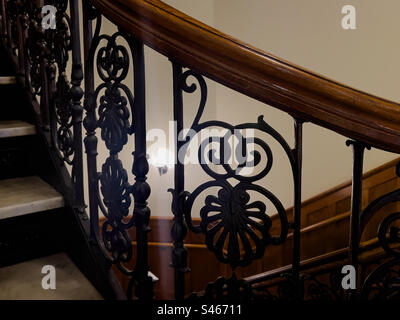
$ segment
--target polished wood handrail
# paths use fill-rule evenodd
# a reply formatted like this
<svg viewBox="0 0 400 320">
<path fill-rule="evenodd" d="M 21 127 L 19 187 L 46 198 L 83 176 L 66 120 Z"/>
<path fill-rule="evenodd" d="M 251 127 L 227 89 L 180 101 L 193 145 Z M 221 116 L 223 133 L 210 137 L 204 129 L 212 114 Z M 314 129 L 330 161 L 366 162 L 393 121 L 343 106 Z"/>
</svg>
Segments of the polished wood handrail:
<svg viewBox="0 0 400 320">
<path fill-rule="evenodd" d="M 282 110 L 297 118 L 317 124 L 349 137 L 388 151 L 400 152 L 400 105 L 396 103 L 353 89 L 276 57 L 220 32 L 190 17 L 158 0 L 90 0 L 110 21 L 133 34 L 148 46 L 173 60 L 193 69 L 218 82 L 237 91 Z"/>
</svg>

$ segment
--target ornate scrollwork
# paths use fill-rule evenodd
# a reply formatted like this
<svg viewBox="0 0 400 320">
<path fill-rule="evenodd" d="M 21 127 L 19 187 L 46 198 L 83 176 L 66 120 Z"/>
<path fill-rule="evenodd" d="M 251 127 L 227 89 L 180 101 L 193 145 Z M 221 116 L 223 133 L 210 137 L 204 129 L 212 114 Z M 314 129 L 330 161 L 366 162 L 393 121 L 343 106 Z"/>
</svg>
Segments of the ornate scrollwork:
<svg viewBox="0 0 400 320">
<path fill-rule="evenodd" d="M 120 33 L 116 33 L 112 36 L 103 36 L 107 41 L 107 45 L 100 48 L 97 57 L 97 67 L 98 73 L 101 79 L 105 82 L 115 81 L 116 82 L 120 82 L 125 79 L 127 74 L 129 70 L 129 57 L 127 49 L 123 46 L 116 43 L 116 38 L 122 35 Z"/>
<path fill-rule="evenodd" d="M 107 219 L 102 227 L 103 242 L 107 251 L 111 254 L 112 258 L 111 262 L 116 264 L 125 274 L 133 274 L 121 264 L 130 260 L 132 256 L 131 240 L 127 231 L 133 224 L 133 219 L 126 223 L 124 219 L 128 216 L 131 203 L 131 197 L 133 193 L 133 188 L 128 182 L 127 173 L 118 157 L 119 153 L 127 143 L 129 135 L 133 133 L 133 126 L 129 120 L 132 114 L 133 102 L 133 97 L 129 89 L 121 83 L 125 78 L 129 69 L 129 59 L 126 48 L 116 44 L 116 38 L 122 36 L 120 32 L 110 36 L 97 36 L 98 45 L 103 38 L 108 42 L 99 48 L 96 57 L 98 74 L 104 82 L 98 86 L 94 93 L 94 97 L 88 101 L 96 104 L 94 108 L 98 114 L 96 122 L 96 127 L 100 128 L 101 137 L 110 153 L 110 156 L 102 166 L 102 171 L 99 175 L 100 187 L 103 197 L 103 202 L 98 195 L 98 204 Z M 123 56 L 120 56 L 121 51 Z"/>
<path fill-rule="evenodd" d="M 400 227 L 399 229 L 400 221 L 400 212 L 396 212 L 389 215 L 382 221 L 379 227 L 378 232 L 378 237 L 381 245 L 384 250 L 391 256 L 395 257 L 400 258 L 400 250 L 398 245 L 400 244 Z M 397 243 L 397 248 L 392 245 Z"/>
<path fill-rule="evenodd" d="M 379 225 L 377 233 L 380 245 L 385 251 L 389 257 L 394 258 L 381 264 L 372 271 L 366 278 L 362 287 L 361 293 L 362 299 L 375 300 L 373 299 L 384 300 L 391 299 L 400 300 L 400 245 L 400 212 L 394 212 L 386 215 Z M 376 199 L 365 208 L 361 216 L 361 234 L 375 213 L 384 208 L 389 204 L 393 203 L 400 202 L 400 188 Z M 396 167 L 396 174 L 400 178 L 400 161 Z"/>
<path fill-rule="evenodd" d="M 56 137 L 57 147 L 61 159 L 70 165 L 74 165 L 74 155 L 75 151 L 74 147 L 73 120 L 73 97 L 71 84 L 67 77 L 66 72 L 67 65 L 69 61 L 69 55 L 72 50 L 71 31 L 71 22 L 67 12 L 68 1 L 64 0 L 55 1 L 56 10 L 56 29 L 47 31 L 53 49 L 50 55 L 49 60 L 57 66 L 58 70 L 58 77 L 56 81 L 56 89 L 54 93 L 54 98 L 55 114 L 57 121 L 57 133 Z M 79 88 L 80 80 L 75 86 L 75 91 Z M 81 96 L 76 100 L 80 101 Z"/>
<path fill-rule="evenodd" d="M 341 281 L 343 276 L 340 271 L 340 269 L 334 269 L 329 274 L 329 280 L 325 281 L 321 281 L 316 275 L 307 275 L 304 282 L 305 284 L 305 299 L 315 301 L 345 301 L 346 298 L 344 290 L 341 286 Z"/>
<path fill-rule="evenodd" d="M 250 201 L 249 191 L 254 191 L 272 201 L 281 217 L 286 217 L 284 208 L 277 198 L 265 188 L 249 183 L 242 182 L 234 186 L 225 181 L 214 181 L 202 185 L 187 197 L 185 208 L 185 216 L 189 227 L 196 232 L 200 231 L 206 235 L 206 243 L 209 250 L 213 251 L 218 259 L 225 263 L 229 263 L 232 267 L 248 265 L 252 260 L 262 257 L 265 247 L 269 244 L 279 244 L 286 235 L 282 234 L 278 237 L 272 237 L 269 233 L 271 226 L 271 220 L 266 212 L 266 205 L 260 201 Z M 190 214 L 195 199 L 205 190 L 212 187 L 219 187 L 218 196 L 208 195 L 205 199 L 205 206 L 200 210 L 201 222 L 199 227 L 194 227 L 191 221 Z M 283 224 L 288 223 L 284 219 Z"/>
<path fill-rule="evenodd" d="M 104 39 L 108 42 L 98 50 L 96 61 L 97 61 L 97 71 L 100 77 L 104 82 L 95 90 L 95 100 L 104 89 L 105 93 L 100 97 L 100 105 L 98 111 L 99 117 L 98 124 L 101 129 L 101 136 L 111 153 L 115 154 L 121 151 L 123 147 L 127 142 L 128 136 L 134 132 L 133 128 L 133 124 L 130 124 L 129 119 L 133 111 L 134 100 L 131 92 L 128 87 L 121 83 L 126 77 L 129 70 L 129 56 L 126 48 L 117 44 L 116 39 L 123 36 L 119 31 L 111 36 L 100 36 L 99 39 Z M 127 109 L 129 104 L 131 112 Z"/>
<path fill-rule="evenodd" d="M 393 300 L 400 301 L 400 260 L 398 259 L 391 260 L 386 262 L 377 267 L 366 279 L 362 287 L 361 292 L 361 298 L 364 300 L 380 300 L 384 301 L 389 300 Z"/>
<path fill-rule="evenodd" d="M 282 136 L 271 127 L 260 116 L 257 123 L 245 123 L 234 126 L 222 121 L 209 121 L 200 123 L 200 119 L 204 111 L 207 95 L 207 86 L 203 77 L 192 70 L 188 70 L 178 75 L 177 83 L 181 91 L 189 93 L 195 92 L 197 88 L 196 83 L 189 83 L 188 79 L 192 77 L 198 81 L 201 95 L 199 106 L 191 127 L 192 131 L 198 135 L 202 130 L 218 127 L 226 131 L 222 136 L 214 136 L 205 138 L 201 143 L 198 150 L 198 160 L 204 172 L 208 174 L 213 180 L 204 183 L 191 192 L 184 192 L 180 194 L 173 192 L 175 203 L 182 203 L 181 208 L 187 225 L 193 232 L 205 234 L 205 241 L 207 246 L 216 256 L 218 260 L 230 264 L 232 268 L 249 265 L 254 259 L 262 258 L 266 246 L 270 244 L 277 245 L 285 240 L 288 230 L 288 223 L 286 213 L 282 204 L 269 190 L 256 184 L 259 180 L 266 177 L 272 168 L 273 160 L 272 152 L 268 144 L 263 140 L 257 137 L 245 137 L 241 132 L 248 129 L 268 134 L 282 146 L 288 157 L 294 171 L 294 157 L 292 151 Z M 204 197 L 205 201 L 200 211 L 201 222 L 198 226 L 193 225 L 191 216 L 196 199 Z M 279 235 L 270 235 L 272 221 L 268 214 L 278 213 L 281 228 Z M 181 140 L 187 142 L 177 151 L 180 155 L 185 154 L 193 135 Z M 272 203 L 274 210 L 267 210 L 266 204 L 260 198 L 267 200 Z M 227 142 L 232 138 L 236 138 L 240 143 L 234 146 Z M 238 160 L 235 167 L 228 160 L 234 155 Z M 175 208 L 174 215 L 179 217 L 179 209 Z M 246 169 L 253 169 L 252 173 L 245 173 Z M 221 169 L 215 169 L 215 165 Z"/>
<path fill-rule="evenodd" d="M 100 99 L 99 114 L 99 119 L 98 123 L 101 130 L 101 136 L 110 152 L 114 154 L 122 150 L 123 146 L 128 142 L 128 134 L 131 134 L 133 131 L 132 127 L 129 123 L 130 113 L 127 107 L 127 99 L 123 96 L 122 96 L 118 85 L 111 85 L 113 84 L 107 86 L 105 93 Z"/>
<path fill-rule="evenodd" d="M 61 71 L 61 72 L 65 71 L 67 64 L 69 60 L 69 53 L 72 49 L 71 34 L 71 22 L 69 17 L 66 12 L 68 4 L 68 0 L 59 0 L 55 2 L 56 10 L 57 8 L 56 17 L 56 28 L 52 34 L 53 38 L 52 40 L 54 51 L 54 58 L 57 63 L 58 67 Z"/>
<path fill-rule="evenodd" d="M 244 303 L 256 300 L 257 296 L 254 291 L 250 284 L 243 280 L 237 278 L 234 272 L 231 278 L 227 279 L 223 277 L 219 277 L 215 282 L 209 283 L 203 293 L 199 294 L 194 293 L 188 300 L 197 301 L 212 302 L 216 301 L 223 302 L 237 302 Z"/>
<path fill-rule="evenodd" d="M 128 183 L 127 173 L 118 157 L 119 153 L 127 143 L 129 135 L 133 134 L 133 126 L 130 121 L 133 109 L 133 96 L 130 90 L 120 82 L 125 79 L 129 69 L 129 58 L 126 48 L 116 44 L 116 39 L 124 36 L 118 32 L 111 36 L 103 35 L 95 35 L 93 43 L 91 59 L 97 62 L 97 71 L 100 77 L 104 82 L 99 85 L 94 92 L 92 98 L 87 99 L 93 110 L 97 110 L 98 118 L 91 119 L 93 130 L 100 128 L 101 137 L 110 153 L 109 157 L 103 165 L 101 173 L 98 174 L 103 201 L 97 194 L 97 202 L 107 220 L 103 224 L 102 232 L 104 247 L 111 255 L 111 262 L 116 264 L 126 274 L 132 274 L 133 271 L 126 269 L 122 263 L 130 260 L 132 256 L 132 248 L 130 236 L 127 231 L 134 223 L 133 218 L 126 222 L 131 204 L 131 198 L 134 194 L 133 186 Z M 94 50 L 98 49 L 95 59 Z M 101 40 L 106 40 L 106 44 L 102 43 Z"/>
<path fill-rule="evenodd" d="M 259 297 L 264 300 L 277 301 L 346 301 L 346 295 L 345 291 L 341 286 L 342 275 L 339 269 L 334 269 L 330 271 L 307 274 L 301 274 L 298 280 L 290 273 L 280 274 L 278 278 L 270 279 L 275 281 L 259 286 L 255 289 Z"/>
<path fill-rule="evenodd" d="M 123 222 L 123 219 L 128 216 L 131 203 L 131 187 L 128 182 L 127 171 L 123 168 L 121 160 L 110 156 L 102 166 L 102 171 L 99 175 L 99 179 L 101 183 L 101 190 L 103 197 L 104 206 L 108 209 L 102 208 L 103 213 L 107 219 L 102 226 L 102 231 L 103 241 L 107 250 L 112 253 L 113 259 L 125 262 L 130 260 L 132 256 L 132 247 L 130 238 L 127 232 L 127 224 Z"/>
<path fill-rule="evenodd" d="M 130 36 L 120 31 L 110 35 L 100 34 L 102 17 L 100 13 L 89 5 L 86 9 L 86 14 L 89 19 L 96 20 L 96 28 L 91 42 L 87 66 L 89 75 L 97 73 L 101 81 L 97 87 L 90 89 L 86 92 L 85 106 L 87 113 L 84 123 L 87 133 L 85 140 L 86 149 L 88 154 L 88 172 L 92 190 L 90 196 L 97 206 L 91 213 L 96 221 L 98 207 L 102 211 L 106 219 L 100 236 L 97 223 L 91 223 L 92 238 L 98 243 L 109 262 L 116 265 L 121 272 L 130 278 L 127 293 L 128 298 L 132 297 L 133 286 L 137 297 L 146 298 L 152 297 L 152 279 L 148 276 L 147 253 L 147 239 L 146 234 L 149 230 L 149 222 L 150 210 L 147 206 L 147 200 L 151 190 L 145 179 L 149 169 L 144 145 L 141 139 L 145 139 L 145 126 L 136 131 L 133 126 L 144 119 L 144 106 L 142 96 L 144 92 L 144 85 L 136 82 L 138 69 L 144 64 L 140 56 L 140 50 L 144 48 Z M 128 181 L 127 172 L 118 158 L 119 154 L 127 144 L 129 136 L 135 133 L 135 147 L 132 171 L 136 180 L 132 186 Z M 96 170 L 97 142 L 96 132 L 97 128 L 110 155 L 102 166 L 101 173 Z M 131 261 L 134 252 L 128 229 L 136 226 L 137 244 L 136 264 L 134 268 L 127 267 L 127 263 Z M 135 76 L 135 92 L 139 100 L 135 101 L 131 90 L 123 83 L 126 79 L 128 72 L 133 69 Z M 134 61 L 131 66 L 131 56 Z M 134 116 L 134 110 L 139 110 Z M 125 42 L 122 46 L 120 39 Z"/>
<path fill-rule="evenodd" d="M 121 160 L 110 156 L 102 166 L 102 171 L 99 176 L 101 184 L 101 190 L 104 199 L 103 201 L 108 210 L 108 211 L 104 213 L 106 217 L 115 220 L 120 220 L 128 215 L 131 203 L 130 194 L 130 186 L 128 182 L 127 173 L 125 169 L 123 168 Z"/>
<path fill-rule="evenodd" d="M 41 20 L 39 10 L 33 5 L 27 7 L 27 29 L 26 50 L 26 55 L 25 59 L 27 60 L 26 67 L 27 65 L 26 75 L 29 88 L 32 95 L 33 104 L 38 104 L 36 97 L 41 95 L 42 82 L 41 65 L 41 57 L 45 54 L 44 49 L 46 46 L 46 37 L 44 31 L 41 27 Z M 37 110 L 36 110 L 39 114 L 39 106 L 36 106 Z M 49 46 L 49 52 L 53 52 Z M 51 43 L 47 44 L 51 46 Z"/>
<path fill-rule="evenodd" d="M 65 162 L 71 165 L 74 163 L 72 157 L 74 153 L 74 138 L 72 130 L 72 104 L 70 91 L 71 87 L 64 72 L 59 77 L 56 85 L 56 89 L 54 102 L 57 121 L 58 126 L 57 131 L 57 148 L 61 155 L 60 156 Z"/>
</svg>

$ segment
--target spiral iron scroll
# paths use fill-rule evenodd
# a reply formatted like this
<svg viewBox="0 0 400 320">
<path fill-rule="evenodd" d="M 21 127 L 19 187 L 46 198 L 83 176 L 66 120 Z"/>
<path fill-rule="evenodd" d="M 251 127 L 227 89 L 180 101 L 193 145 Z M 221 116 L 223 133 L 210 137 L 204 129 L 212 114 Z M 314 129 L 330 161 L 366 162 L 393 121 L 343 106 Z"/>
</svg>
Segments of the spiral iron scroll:
<svg viewBox="0 0 400 320">
<path fill-rule="evenodd" d="M 295 170 L 295 162 L 293 152 L 281 135 L 265 122 L 261 115 L 256 123 L 245 123 L 234 126 L 222 121 L 215 121 L 199 122 L 204 111 L 207 95 L 207 86 L 203 77 L 191 69 L 181 73 L 177 81 L 180 91 L 193 94 L 197 89 L 196 83 L 189 83 L 188 79 L 192 77 L 199 83 L 201 96 L 199 107 L 191 127 L 198 135 L 202 130 L 214 127 L 218 127 L 226 130 L 226 134 L 222 137 L 215 136 L 207 138 L 202 141 L 198 150 L 198 160 L 203 170 L 212 180 L 204 183 L 191 192 L 183 192 L 179 195 L 173 191 L 175 205 L 173 211 L 182 211 L 187 225 L 193 232 L 205 234 L 205 242 L 209 250 L 213 252 L 219 261 L 229 264 L 234 269 L 238 266 L 245 266 L 262 257 L 268 245 L 279 245 L 286 239 L 289 227 L 285 209 L 278 198 L 270 191 L 255 183 L 268 175 L 273 165 L 273 156 L 270 146 L 263 140 L 257 137 L 249 139 L 241 134 L 241 130 L 250 129 L 267 134 L 277 141 L 287 154 L 293 170 Z M 202 195 L 205 195 L 205 202 L 200 211 L 201 221 L 199 225 L 193 225 L 192 212 L 195 201 Z M 280 235 L 270 235 L 272 221 L 269 215 L 277 212 L 280 220 Z M 270 201 L 274 207 L 274 211 L 267 212 L 267 208 L 264 201 L 251 200 L 254 193 Z M 232 154 L 241 157 L 242 161 L 235 168 L 224 160 L 229 158 Z M 259 168 L 254 175 L 240 174 L 245 167 Z M 242 143 L 234 148 L 225 142 L 234 136 Z M 185 154 L 192 137 L 187 136 L 180 152 Z M 206 149 L 213 144 L 219 144 L 220 158 L 216 157 L 217 151 L 212 149 L 207 153 Z M 217 164 L 223 171 L 222 173 L 213 169 L 207 163 Z M 255 146 L 254 151 L 248 151 L 250 144 Z M 267 159 L 260 169 L 261 159 Z M 210 192 L 217 187 L 217 192 Z"/>
<path fill-rule="evenodd" d="M 400 212 L 394 212 L 387 215 L 380 223 L 377 233 L 380 245 L 388 255 L 389 259 L 373 270 L 366 278 L 362 286 L 361 293 L 362 298 L 368 300 L 400 300 Z M 391 203 L 400 202 L 400 188 L 394 191 L 382 196 L 371 203 L 364 211 L 361 217 L 361 232 L 376 212 Z M 400 178 L 400 161 L 396 167 L 396 174 Z"/>
</svg>

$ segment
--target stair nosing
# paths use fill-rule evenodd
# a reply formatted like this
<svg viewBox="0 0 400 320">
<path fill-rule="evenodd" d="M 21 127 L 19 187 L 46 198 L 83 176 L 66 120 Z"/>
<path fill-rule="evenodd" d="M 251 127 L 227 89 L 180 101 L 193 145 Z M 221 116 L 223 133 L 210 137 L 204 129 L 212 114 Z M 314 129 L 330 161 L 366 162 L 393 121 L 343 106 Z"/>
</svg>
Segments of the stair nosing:
<svg viewBox="0 0 400 320">
<path fill-rule="evenodd" d="M 35 126 L 29 123 L 24 121 L 15 120 L 9 120 L 5 121 L 0 121 L 0 125 L 1 123 L 10 122 L 20 122 L 20 126 L 13 126 L 2 128 L 0 128 L 0 139 L 13 137 L 26 136 L 32 135 L 36 134 L 36 130 Z"/>
<path fill-rule="evenodd" d="M 28 177 L 8 179 L 4 180 L 0 180 L 0 191 L 7 192 L 7 187 L 3 187 L 8 182 L 14 184 L 14 190 L 19 191 L 21 195 L 21 198 L 30 196 L 33 197 L 38 196 L 38 199 L 25 202 L 26 203 L 21 202 L 17 196 L 15 202 L 7 203 L 1 203 L 1 192 L 0 195 L 0 220 L 15 217 L 41 212 L 64 207 L 64 200 L 61 194 L 60 194 L 43 180 L 36 176 L 32 176 Z M 43 193 L 37 193 L 33 192 L 29 195 L 29 186 L 30 182 L 36 192 L 41 188 Z M 24 185 L 23 179 L 31 181 Z M 49 191 L 53 195 L 48 196 Z M 8 202 L 10 202 L 10 198 L 8 198 Z"/>
<path fill-rule="evenodd" d="M 3 85 L 16 84 L 16 77 L 14 76 L 0 76 L 0 85 Z"/>
</svg>

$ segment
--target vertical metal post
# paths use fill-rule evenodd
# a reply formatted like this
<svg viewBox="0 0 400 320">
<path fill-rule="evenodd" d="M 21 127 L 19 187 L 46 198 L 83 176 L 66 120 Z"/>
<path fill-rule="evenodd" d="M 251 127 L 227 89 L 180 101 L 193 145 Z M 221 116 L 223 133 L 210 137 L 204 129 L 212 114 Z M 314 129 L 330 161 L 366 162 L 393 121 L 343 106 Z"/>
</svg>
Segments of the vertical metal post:
<svg viewBox="0 0 400 320">
<path fill-rule="evenodd" d="M 149 168 L 146 151 L 146 119 L 145 90 L 145 76 L 144 53 L 144 47 L 142 42 L 134 40 L 133 45 L 134 77 L 134 91 L 135 101 L 133 113 L 133 120 L 135 131 L 135 144 L 134 159 L 132 171 L 135 177 L 135 183 L 133 186 L 133 191 L 135 202 L 134 212 L 136 229 L 137 251 L 137 256 L 135 268 L 136 286 L 135 294 L 140 299 L 153 299 L 153 286 L 152 279 L 149 275 L 148 252 L 148 235 L 149 229 L 150 210 L 147 205 L 147 200 L 150 194 L 151 190 L 149 185 L 146 181 Z"/>
<path fill-rule="evenodd" d="M 84 140 L 85 149 L 87 156 L 88 184 L 90 217 L 90 238 L 95 243 L 101 243 L 98 241 L 99 235 L 99 227 L 98 206 L 96 196 L 98 189 L 97 164 L 97 148 L 98 140 L 96 136 L 96 132 L 97 124 L 95 112 L 96 103 L 93 99 L 94 85 L 94 75 L 93 64 L 89 64 L 89 55 L 92 42 L 92 20 L 89 13 L 90 7 L 89 1 L 83 1 L 83 23 L 84 45 L 85 68 L 84 72 L 85 94 L 85 104 L 86 116 L 84 120 L 84 124 L 86 131 L 86 136 Z"/>
<path fill-rule="evenodd" d="M 16 24 L 17 28 L 18 38 L 18 74 L 20 75 L 24 75 L 25 70 L 24 69 L 25 65 L 24 64 L 24 58 L 25 44 L 24 33 L 23 29 L 24 29 L 23 25 L 25 19 L 22 14 L 17 14 Z"/>
<path fill-rule="evenodd" d="M 11 23 L 12 17 L 8 16 L 8 17 L 6 20 L 6 28 L 7 40 L 7 44 L 9 49 L 14 49 L 14 41 L 13 43 L 11 28 L 12 30 L 12 21 Z M 5 8 L 6 12 L 5 10 L 6 15 L 8 15 L 7 8 L 8 3 L 6 1 Z"/>
<path fill-rule="evenodd" d="M 362 180 L 363 168 L 364 152 L 366 148 L 369 149 L 371 148 L 360 142 L 349 140 L 345 142 L 347 146 L 352 146 L 353 152 L 353 162 L 352 183 L 351 206 L 350 226 L 349 243 L 349 262 L 356 270 L 356 274 L 358 274 L 358 260 L 359 250 L 360 228 L 360 218 L 362 210 Z M 349 298 L 353 299 L 357 297 L 358 289 L 357 289 L 349 293 Z"/>
<path fill-rule="evenodd" d="M 172 254 L 172 264 L 175 270 L 175 300 L 183 300 L 185 293 L 185 273 L 188 272 L 187 263 L 187 251 L 184 245 L 184 239 L 187 233 L 187 228 L 184 222 L 183 213 L 180 204 L 180 199 L 181 195 L 184 190 L 184 163 L 181 162 L 179 158 L 179 152 L 184 144 L 183 137 L 179 138 L 184 126 L 183 121 L 183 102 L 182 91 L 179 84 L 179 80 L 182 73 L 182 67 L 172 61 L 173 73 L 174 108 L 174 120 L 176 124 L 175 139 L 175 158 L 176 160 L 174 174 L 174 194 L 173 207 L 174 221 L 171 233 L 172 238 L 174 242 L 174 248 Z"/>
<path fill-rule="evenodd" d="M 7 39 L 7 23 L 6 8 L 6 4 L 5 6 L 6 0 L 1 0 L 1 8 L 2 22 L 1 20 L 2 26 L 2 31 L 1 29 L 3 43 L 4 45 Z"/>
<path fill-rule="evenodd" d="M 84 200 L 83 172 L 82 137 L 82 118 L 83 108 L 81 104 L 81 100 L 83 96 L 83 90 L 81 87 L 81 83 L 83 79 L 83 74 L 81 56 L 80 31 L 79 23 L 78 0 L 70 0 L 71 29 L 72 53 L 72 63 L 71 82 L 72 86 L 70 91 L 72 99 L 72 112 L 74 141 L 74 160 L 73 167 L 75 179 L 74 184 L 74 205 L 83 213 L 85 205 Z"/>
<path fill-rule="evenodd" d="M 296 284 L 296 298 L 301 298 L 303 289 L 300 280 L 300 241 L 301 223 L 302 179 L 302 143 L 303 125 L 303 121 L 298 119 L 294 120 L 295 141 L 294 156 L 295 160 L 294 183 L 294 204 L 293 227 L 293 256 L 292 267 L 293 277 Z"/>
</svg>

